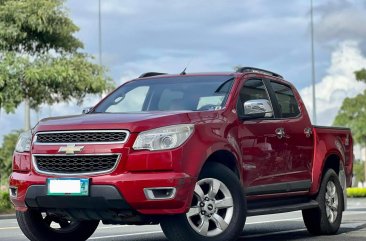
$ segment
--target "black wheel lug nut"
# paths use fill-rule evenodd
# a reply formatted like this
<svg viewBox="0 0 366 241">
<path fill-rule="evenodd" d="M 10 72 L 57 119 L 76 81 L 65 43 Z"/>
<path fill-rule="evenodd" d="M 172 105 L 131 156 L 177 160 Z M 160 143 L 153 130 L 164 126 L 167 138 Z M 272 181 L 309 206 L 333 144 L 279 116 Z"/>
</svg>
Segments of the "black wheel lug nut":
<svg viewBox="0 0 366 241">
<path fill-rule="evenodd" d="M 202 201 L 200 204 L 200 207 L 204 207 L 204 203 Z"/>
<path fill-rule="evenodd" d="M 204 200 L 206 201 L 209 201 L 209 198 L 207 197 L 206 196 Z"/>
<path fill-rule="evenodd" d="M 205 211 L 201 211 L 201 214 L 204 215 L 207 213 Z"/>
</svg>

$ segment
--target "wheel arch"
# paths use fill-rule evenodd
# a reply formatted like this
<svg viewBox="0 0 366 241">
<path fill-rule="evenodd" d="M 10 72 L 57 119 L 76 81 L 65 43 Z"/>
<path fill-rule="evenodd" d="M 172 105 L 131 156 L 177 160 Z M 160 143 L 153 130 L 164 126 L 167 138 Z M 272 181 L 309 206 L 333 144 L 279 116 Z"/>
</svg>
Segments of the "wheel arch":
<svg viewBox="0 0 366 241">
<path fill-rule="evenodd" d="M 341 157 L 337 154 L 334 153 L 329 155 L 326 159 L 324 163 L 324 166 L 322 170 L 322 174 L 321 181 L 327 169 L 331 169 L 335 171 L 338 176 L 343 192 L 344 211 L 347 207 L 347 189 L 346 176 L 343 162 Z"/>
<path fill-rule="evenodd" d="M 322 176 L 323 176 L 327 169 L 333 169 L 338 175 L 339 173 L 341 164 L 341 160 L 340 156 L 336 153 L 331 153 L 325 158 L 324 163 L 322 170 Z"/>
<path fill-rule="evenodd" d="M 338 176 L 341 183 L 342 188 L 344 192 L 344 195 L 346 195 L 346 177 L 344 167 L 344 163 L 342 158 L 342 154 L 335 150 L 333 150 L 326 155 L 324 159 L 320 169 L 316 172 L 315 173 L 313 169 L 313 175 L 319 175 L 313 177 L 313 182 L 314 180 L 313 186 L 310 193 L 314 194 L 318 193 L 320 186 L 320 184 L 327 170 L 330 169 L 334 170 Z"/>
<path fill-rule="evenodd" d="M 219 163 L 227 167 L 241 180 L 241 176 L 240 166 L 238 160 L 233 153 L 227 150 L 221 149 L 223 150 L 218 150 L 210 154 L 204 163 L 201 169 L 201 170 L 211 163 L 216 162 L 214 163 Z"/>
</svg>

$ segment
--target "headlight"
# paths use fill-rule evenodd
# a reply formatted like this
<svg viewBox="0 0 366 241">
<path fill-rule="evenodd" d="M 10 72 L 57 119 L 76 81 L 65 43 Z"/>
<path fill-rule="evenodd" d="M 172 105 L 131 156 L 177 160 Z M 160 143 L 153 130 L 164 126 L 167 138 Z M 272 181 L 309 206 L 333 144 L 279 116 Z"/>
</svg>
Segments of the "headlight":
<svg viewBox="0 0 366 241">
<path fill-rule="evenodd" d="M 32 134 L 30 130 L 22 133 L 21 133 L 18 139 L 15 149 L 16 152 L 29 152 L 31 147 L 31 144 Z"/>
<path fill-rule="evenodd" d="M 138 150 L 146 149 L 149 150 L 163 150 L 172 149 L 180 146 L 190 137 L 193 132 L 194 128 L 194 124 L 182 124 L 180 125 L 176 125 L 164 127 L 142 132 L 139 134 L 133 146 L 133 149 Z"/>
</svg>

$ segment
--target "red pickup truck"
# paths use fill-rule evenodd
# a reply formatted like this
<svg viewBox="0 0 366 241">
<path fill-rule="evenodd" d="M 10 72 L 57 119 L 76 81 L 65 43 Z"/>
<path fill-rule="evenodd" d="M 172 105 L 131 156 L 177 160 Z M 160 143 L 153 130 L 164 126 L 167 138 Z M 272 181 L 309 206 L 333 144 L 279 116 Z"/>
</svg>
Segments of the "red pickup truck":
<svg viewBox="0 0 366 241">
<path fill-rule="evenodd" d="M 98 104 L 81 115 L 43 119 L 30 131 L 21 134 L 13 158 L 13 171 L 10 178 L 10 194 L 20 228 L 30 240 L 37 241 L 86 240 L 92 235 L 101 220 L 104 224 L 160 224 L 168 239 L 178 241 L 225 241 L 238 239 L 248 216 L 301 210 L 305 224 L 309 232 L 315 235 L 334 234 L 338 231 L 346 204 L 345 188 L 351 185 L 353 156 L 353 145 L 350 129 L 313 126 L 299 94 L 290 82 L 285 81 L 282 76 L 272 72 L 246 66 L 233 73 L 186 74 L 174 75 L 150 72 L 120 86 Z"/>
</svg>

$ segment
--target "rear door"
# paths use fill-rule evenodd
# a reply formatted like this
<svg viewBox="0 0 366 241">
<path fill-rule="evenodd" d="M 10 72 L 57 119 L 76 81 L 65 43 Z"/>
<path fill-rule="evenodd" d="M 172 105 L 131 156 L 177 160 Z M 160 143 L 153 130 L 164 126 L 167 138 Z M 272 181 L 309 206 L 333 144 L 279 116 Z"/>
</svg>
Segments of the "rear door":
<svg viewBox="0 0 366 241">
<path fill-rule="evenodd" d="M 273 102 L 277 107 L 277 112 L 276 116 L 281 122 L 281 127 L 283 130 L 285 135 L 282 139 L 287 149 L 286 166 L 285 164 L 286 178 L 282 181 L 294 182 L 292 181 L 298 182 L 299 186 L 305 187 L 310 184 L 311 176 L 310 170 L 313 157 L 313 137 L 311 134 L 311 124 L 309 118 L 306 114 L 307 113 L 305 109 L 301 110 L 301 105 L 299 105 L 300 99 L 296 99 L 295 91 L 289 85 L 271 80 L 267 80 L 267 84 L 272 97 L 274 98 Z"/>
</svg>

